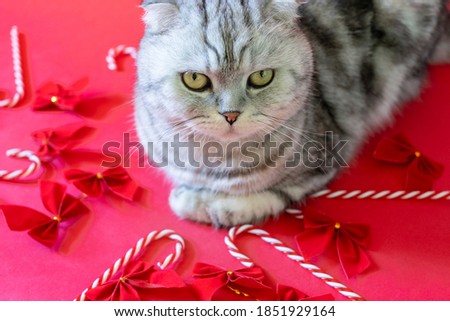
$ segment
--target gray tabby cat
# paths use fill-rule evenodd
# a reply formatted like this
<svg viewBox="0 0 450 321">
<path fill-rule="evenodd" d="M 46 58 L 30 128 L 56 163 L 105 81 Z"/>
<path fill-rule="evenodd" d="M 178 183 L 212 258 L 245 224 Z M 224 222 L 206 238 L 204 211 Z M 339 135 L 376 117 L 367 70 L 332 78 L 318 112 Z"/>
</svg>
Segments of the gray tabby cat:
<svg viewBox="0 0 450 321">
<path fill-rule="evenodd" d="M 313 0 L 299 4 L 295 1 L 259 0 L 161 0 L 144 2 L 146 31 L 141 43 L 137 61 L 138 77 L 136 88 L 136 127 L 141 141 L 152 159 L 167 162 L 162 168 L 175 185 L 169 200 L 173 211 L 182 218 L 223 226 L 257 222 L 280 213 L 290 204 L 325 186 L 351 158 L 369 133 L 387 122 L 402 103 L 418 95 L 425 77 L 428 63 L 449 61 L 450 53 L 450 25 L 445 0 Z M 303 161 L 295 163 L 299 156 Z"/>
</svg>

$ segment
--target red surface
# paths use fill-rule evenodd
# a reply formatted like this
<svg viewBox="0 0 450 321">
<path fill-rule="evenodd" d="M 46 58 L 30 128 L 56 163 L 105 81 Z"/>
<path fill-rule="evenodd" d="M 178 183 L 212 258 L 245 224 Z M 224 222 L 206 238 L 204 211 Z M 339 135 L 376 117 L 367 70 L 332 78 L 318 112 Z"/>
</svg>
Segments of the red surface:
<svg viewBox="0 0 450 321">
<path fill-rule="evenodd" d="M 75 223 L 56 248 L 49 249 L 30 238 L 26 233 L 9 231 L 4 218 L 0 215 L 0 300 L 70 300 L 74 298 L 140 238 L 155 229 L 173 228 L 187 240 L 187 247 L 184 260 L 177 270 L 185 277 L 189 277 L 195 262 L 200 261 L 233 269 L 240 268 L 241 264 L 229 255 L 223 242 L 226 231 L 180 220 L 172 214 L 167 203 L 169 183 L 152 168 L 138 168 L 134 166 L 129 173 L 150 192 L 150 200 L 144 204 L 135 204 L 109 197 L 86 201 L 92 212 Z M 78 1 L 38 0 L 1 0 L 0 8 L 0 88 L 14 91 L 10 52 L 9 32 L 12 25 L 17 25 L 23 35 L 28 83 L 33 91 L 47 79 L 69 84 L 85 76 L 91 77 L 83 107 L 85 115 L 94 110 L 101 113 L 93 118 L 85 118 L 86 123 L 100 129 L 94 138 L 84 146 L 97 150 L 108 140 L 120 140 L 124 132 L 132 132 L 132 91 L 134 79 L 134 68 L 131 61 L 125 60 L 125 72 L 120 73 L 108 71 L 104 60 L 108 49 L 120 44 L 137 45 L 143 30 L 137 1 L 118 1 L 82 0 Z M 315 200 L 315 207 L 336 220 L 370 225 L 371 243 L 368 252 L 374 263 L 372 268 L 353 279 L 346 280 L 332 249 L 313 262 L 369 300 L 450 300 L 450 202 Z M 431 68 L 429 84 L 421 97 L 409 105 L 389 128 L 371 138 L 360 155 L 331 187 L 338 189 L 402 189 L 404 169 L 376 162 L 371 155 L 380 137 L 402 131 L 420 151 L 446 165 L 444 174 L 435 185 L 436 189 L 450 189 L 450 164 L 448 120 L 450 115 L 450 65 Z M 36 150 L 30 135 L 33 131 L 48 127 L 55 127 L 84 120 L 72 114 L 31 112 L 29 101 L 16 110 L 0 110 L 0 167 L 11 169 L 19 164 L 4 157 L 4 150 L 15 147 Z M 338 300 L 342 297 L 261 241 L 246 236 L 238 244 L 276 281 L 293 286 L 309 295 L 332 293 Z M 42 211 L 38 185 L 0 183 L 0 203 L 26 205 Z M 264 223 L 263 227 L 293 247 L 300 223 L 289 217 L 281 217 L 277 222 Z M 161 242 L 162 248 L 149 250 L 148 260 L 164 255 L 173 244 Z M 61 167 L 51 172 L 46 177 L 63 182 Z M 68 190 L 77 195 L 74 187 Z"/>
</svg>

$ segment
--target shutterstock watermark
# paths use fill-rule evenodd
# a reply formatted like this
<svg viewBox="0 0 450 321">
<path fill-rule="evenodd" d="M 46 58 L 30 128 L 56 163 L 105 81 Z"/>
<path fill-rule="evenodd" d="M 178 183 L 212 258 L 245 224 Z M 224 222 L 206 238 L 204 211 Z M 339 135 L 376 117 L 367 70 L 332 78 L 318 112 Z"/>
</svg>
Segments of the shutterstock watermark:
<svg viewBox="0 0 450 321">
<path fill-rule="evenodd" d="M 263 165 L 267 167 L 284 166 L 288 168 L 303 166 L 311 169 L 329 167 L 349 167 L 343 156 L 348 140 L 338 140 L 332 132 L 325 132 L 319 140 L 307 139 L 301 143 L 287 140 L 281 142 L 275 139 L 269 134 L 261 141 L 230 142 L 225 144 L 217 141 L 196 140 L 193 134 L 184 139 L 177 133 L 171 141 L 153 142 L 148 142 L 146 146 L 137 141 L 132 141 L 130 133 L 124 133 L 122 142 L 110 141 L 103 145 L 102 152 L 108 159 L 102 162 L 103 167 L 114 167 L 121 166 L 127 168 L 131 167 L 131 155 L 137 154 L 138 166 L 143 168 L 147 165 L 158 167 L 177 166 L 181 168 L 233 168 L 237 166 L 243 168 L 253 168 Z"/>
</svg>

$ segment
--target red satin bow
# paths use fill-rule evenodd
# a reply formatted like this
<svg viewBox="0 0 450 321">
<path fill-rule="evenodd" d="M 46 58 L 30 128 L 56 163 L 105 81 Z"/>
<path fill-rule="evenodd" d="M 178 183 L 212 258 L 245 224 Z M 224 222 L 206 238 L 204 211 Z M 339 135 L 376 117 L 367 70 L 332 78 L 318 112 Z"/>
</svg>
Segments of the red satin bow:
<svg viewBox="0 0 450 321">
<path fill-rule="evenodd" d="M 311 209 L 304 209 L 304 222 L 305 230 L 295 237 L 298 247 L 305 259 L 309 259 L 323 253 L 330 243 L 335 243 L 340 263 L 347 277 L 350 278 L 364 271 L 371 265 L 371 261 L 365 251 L 369 242 L 369 232 L 368 227 L 364 225 L 348 224 L 340 223 L 332 220 Z"/>
<path fill-rule="evenodd" d="M 32 110 L 37 111 L 73 111 L 80 101 L 81 92 L 84 90 L 88 83 L 88 78 L 83 78 L 70 86 L 66 86 L 50 81 L 46 83 L 37 90 L 35 100 L 32 106 Z"/>
<path fill-rule="evenodd" d="M 194 300 L 195 298 L 191 290 L 174 270 L 157 270 L 154 266 L 142 261 L 132 261 L 124 269 L 120 278 L 109 281 L 101 285 L 86 292 L 86 299 L 93 301 L 131 301 L 146 300 L 157 301 Z"/>
<path fill-rule="evenodd" d="M 277 296 L 277 300 L 280 301 L 334 301 L 334 297 L 330 294 L 328 294 L 317 296 L 313 296 L 311 297 L 296 289 L 291 287 L 279 284 L 278 284 L 276 288 Z"/>
<path fill-rule="evenodd" d="M 131 201 L 133 200 L 139 188 L 129 175 L 126 170 L 121 167 L 116 167 L 114 168 L 108 169 L 102 172 L 94 173 L 74 169 L 65 171 L 65 176 L 67 180 L 72 182 L 79 190 L 89 196 L 98 197 L 104 193 L 105 186 L 116 195 Z"/>
<path fill-rule="evenodd" d="M 392 138 L 383 138 L 378 145 L 374 153 L 375 159 L 401 165 L 407 166 L 406 183 L 406 190 L 420 190 L 425 191 L 432 190 L 433 182 L 441 176 L 444 168 L 443 166 L 424 155 L 415 148 L 404 136 L 400 134 Z"/>
<path fill-rule="evenodd" d="M 245 268 L 233 271 L 225 270 L 219 267 L 203 263 L 198 263 L 194 266 L 193 275 L 195 279 L 192 284 L 199 294 L 201 300 L 212 300 L 216 301 L 221 300 L 244 300 L 248 301 L 261 300 L 276 300 L 276 293 L 269 287 L 263 284 L 264 276 L 263 271 L 257 267 Z"/>
<path fill-rule="evenodd" d="M 22 231 L 29 230 L 28 233 L 33 239 L 49 247 L 53 246 L 57 239 L 60 224 L 70 219 L 80 215 L 88 213 L 89 209 L 78 199 L 66 193 L 66 186 L 58 183 L 47 181 L 41 181 L 40 186 L 42 201 L 45 207 L 53 216 L 49 216 L 30 208 L 22 206 L 10 205 L 0 205 L 0 208 L 3 212 L 7 223 L 10 229 L 14 231 Z"/>
<path fill-rule="evenodd" d="M 47 158 L 51 159 L 52 157 L 60 155 L 61 151 L 69 150 L 81 144 L 87 138 L 94 133 L 95 129 L 91 127 L 76 123 L 66 125 L 53 129 L 46 129 L 33 132 L 32 136 L 40 145 L 37 155 L 42 158 Z"/>
</svg>

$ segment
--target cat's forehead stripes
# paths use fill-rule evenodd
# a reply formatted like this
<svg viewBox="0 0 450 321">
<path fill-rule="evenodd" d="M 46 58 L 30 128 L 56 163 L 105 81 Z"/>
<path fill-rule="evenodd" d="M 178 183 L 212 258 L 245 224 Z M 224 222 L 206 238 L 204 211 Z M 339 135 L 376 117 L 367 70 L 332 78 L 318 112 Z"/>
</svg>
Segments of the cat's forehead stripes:
<svg viewBox="0 0 450 321">
<path fill-rule="evenodd" d="M 245 55 L 249 48 L 249 44 L 251 39 L 251 33 L 255 28 L 255 24 L 259 19 L 259 15 L 250 11 L 249 0 L 229 1 L 223 0 L 209 1 L 203 0 L 198 3 L 198 9 L 202 19 L 202 35 L 206 51 L 205 56 L 207 60 L 207 69 L 229 73 L 240 69 L 244 60 Z"/>
</svg>

